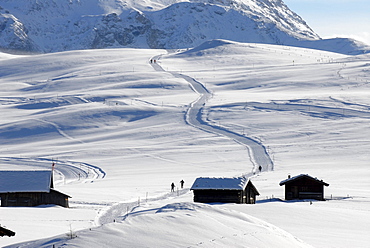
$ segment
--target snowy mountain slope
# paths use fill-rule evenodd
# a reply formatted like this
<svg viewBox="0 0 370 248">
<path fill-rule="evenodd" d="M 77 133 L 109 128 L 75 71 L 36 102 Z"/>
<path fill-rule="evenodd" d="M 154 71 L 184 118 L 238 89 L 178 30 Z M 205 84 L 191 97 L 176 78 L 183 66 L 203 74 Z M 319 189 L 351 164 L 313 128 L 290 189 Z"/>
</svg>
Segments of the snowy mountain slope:
<svg viewBox="0 0 370 248">
<path fill-rule="evenodd" d="M 17 18 L 12 15 L 8 14 L 0 14 L 0 21 L 1 25 L 0 27 L 1 33 L 0 40 L 1 44 L 1 48 L 6 51 L 9 50 L 34 51 L 40 50 L 35 43 L 28 37 L 26 28 Z"/>
<path fill-rule="evenodd" d="M 301 47 L 306 48 L 315 49 L 332 52 L 351 55 L 358 55 L 364 53 L 369 53 L 370 51 L 370 46 L 362 42 L 349 38 L 334 38 L 330 39 L 323 39 L 315 41 L 302 41 L 296 44 L 297 47 Z"/>
<path fill-rule="evenodd" d="M 208 0 L 183 1 L 179 0 L 105 1 L 97 0 L 78 0 L 73 1 L 59 0 L 34 0 L 28 1 L 24 4 L 14 0 L 2 1 L 0 8 L 0 48 L 5 49 L 42 52 L 52 52 L 81 49 L 117 47 L 164 48 L 184 48 L 196 46 L 207 40 L 218 39 L 227 39 L 242 42 L 249 42 L 300 46 L 302 41 L 316 41 L 320 39 L 302 19 L 288 8 L 281 0 L 224 0 L 220 1 Z M 309 47 L 313 47 L 324 50 L 328 47 L 335 51 L 342 47 L 335 46 L 335 41 L 328 40 L 329 46 L 323 46 L 319 43 L 304 43 Z M 362 44 L 348 51 L 342 49 L 337 52 L 363 53 L 366 49 Z M 344 39 L 342 43 L 351 43 Z"/>
<path fill-rule="evenodd" d="M 181 48 L 186 47 L 192 47 L 199 44 L 199 42 L 217 38 L 221 38 L 239 41 L 248 42 L 277 43 L 277 44 L 284 43 L 299 37 L 308 39 L 319 38 L 312 32 L 308 35 L 302 35 L 296 31 L 298 27 L 290 24 L 289 31 L 284 25 L 278 25 L 276 13 L 267 13 L 272 16 L 265 17 L 266 13 L 262 12 L 260 13 L 245 5 L 233 5 L 231 1 L 229 9 L 226 5 L 217 5 L 201 3 L 178 3 L 157 12 L 148 13 L 147 16 L 156 24 L 156 28 L 160 34 L 154 45 L 148 44 L 152 47 Z"/>
<path fill-rule="evenodd" d="M 366 231 L 369 224 L 369 139 L 369 103 L 370 55 L 348 56 L 315 50 L 263 44 L 245 44 L 222 40 L 215 40 L 177 54 L 166 55 L 165 50 L 117 49 L 75 51 L 29 56 L 0 55 L 1 88 L 0 95 L 0 169 L 21 169 L 24 162 L 28 171 L 33 166 L 47 168 L 53 159 L 57 161 L 56 170 L 61 180 L 66 165 L 75 167 L 77 173 L 87 165 L 104 170 L 104 176 L 79 180 L 76 176 L 56 184 L 57 189 L 71 195 L 70 209 L 48 206 L 36 208 L 0 208 L 0 223 L 18 234 L 13 238 L 0 238 L 0 246 L 46 238 L 26 247 L 54 246 L 89 244 L 91 239 L 96 240 L 95 247 L 101 247 L 108 239 L 113 247 L 134 242 L 136 236 L 124 235 L 135 229 L 139 241 L 144 246 L 160 237 L 164 247 L 173 247 L 173 242 L 180 241 L 188 246 L 233 247 L 236 242 L 248 242 L 256 237 L 281 244 L 307 244 L 317 247 L 365 247 L 370 241 Z M 175 77 L 176 73 L 195 79 L 213 94 L 203 108 L 201 116 L 203 122 L 259 141 L 264 145 L 275 166 L 273 171 L 260 173 L 251 179 L 261 194 L 255 205 L 214 204 L 205 206 L 192 202 L 192 193 L 187 189 L 197 177 L 232 177 L 251 172 L 253 168 L 247 148 L 234 140 L 211 132 L 205 132 L 188 125 L 185 120 L 187 110 L 199 97 L 182 77 Z M 278 185 L 289 173 L 293 176 L 302 172 L 318 177 L 331 184 L 325 191 L 327 202 L 283 202 L 284 189 Z M 170 194 L 171 181 L 177 185 L 181 179 L 185 179 L 185 189 Z M 148 59 L 159 56 L 159 64 L 165 71 L 155 71 Z M 65 234 L 71 230 L 79 237 L 68 241 Z M 166 239 L 165 233 L 173 233 L 173 238 Z M 211 232 L 196 231 L 198 226 Z M 256 234 L 254 227 L 261 231 Z"/>
</svg>

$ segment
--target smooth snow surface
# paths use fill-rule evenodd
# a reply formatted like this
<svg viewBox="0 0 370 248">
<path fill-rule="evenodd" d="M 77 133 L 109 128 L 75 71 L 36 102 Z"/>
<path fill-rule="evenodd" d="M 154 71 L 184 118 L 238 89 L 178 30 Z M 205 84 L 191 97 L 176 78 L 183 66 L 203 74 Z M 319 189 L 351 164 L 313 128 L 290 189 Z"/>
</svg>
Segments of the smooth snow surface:
<svg viewBox="0 0 370 248">
<path fill-rule="evenodd" d="M 181 199 L 177 199 L 179 202 L 157 205 L 148 204 L 138 207 L 121 221 L 103 226 L 90 230 L 85 230 L 78 233 L 79 237 L 68 241 L 64 235 L 32 243 L 25 243 L 19 247 L 49 247 L 55 244 L 60 245 L 62 244 L 67 247 L 198 247 L 274 247 L 285 247 L 310 248 L 310 246 L 297 239 L 290 234 L 268 223 L 255 218 L 246 214 L 235 211 L 220 206 L 216 208 L 211 206 L 186 202 L 181 202 Z"/>
<path fill-rule="evenodd" d="M 370 225 L 369 148 L 370 97 L 370 55 L 348 56 L 327 52 L 293 47 L 215 40 L 196 48 L 177 51 L 134 49 L 89 50 L 27 56 L 14 56 L 0 55 L 0 112 L 0 170 L 37 170 L 50 168 L 52 161 L 56 161 L 55 172 L 56 188 L 71 196 L 69 209 L 53 206 L 0 208 L 0 224 L 17 233 L 15 237 L 0 238 L 0 246 L 19 247 L 200 247 L 367 247 L 370 242 L 368 231 Z M 233 178 L 251 174 L 253 183 L 261 194 L 254 205 L 194 203 L 189 189 L 197 177 Z M 331 186 L 325 188 L 326 201 L 284 201 L 284 189 L 278 184 L 289 175 L 308 174 L 323 180 Z M 178 185 L 183 178 L 186 187 L 170 192 L 171 183 Z M 243 142 L 235 137 L 253 141 L 252 143 Z M 263 165 L 262 174 L 255 169 Z"/>
<path fill-rule="evenodd" d="M 200 189 L 215 189 L 234 190 L 243 190 L 247 184 L 248 183 L 248 179 L 244 177 L 234 178 L 210 178 L 200 177 L 202 178 L 197 178 L 194 182 L 192 188 L 191 186 L 191 190 Z"/>
</svg>

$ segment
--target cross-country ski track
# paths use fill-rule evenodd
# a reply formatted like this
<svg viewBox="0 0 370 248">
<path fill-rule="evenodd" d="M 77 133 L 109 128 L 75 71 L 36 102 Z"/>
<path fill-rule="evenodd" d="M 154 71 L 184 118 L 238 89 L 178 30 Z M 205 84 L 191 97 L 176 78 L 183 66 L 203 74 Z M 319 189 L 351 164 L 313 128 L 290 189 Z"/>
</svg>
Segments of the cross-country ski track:
<svg viewBox="0 0 370 248">
<path fill-rule="evenodd" d="M 54 179 L 56 184 L 77 183 L 84 183 L 93 182 L 94 180 L 104 178 L 106 174 L 102 169 L 98 167 L 84 162 L 68 161 L 55 160 L 46 158 L 26 158 L 4 157 L 0 157 L 0 164 L 11 164 L 15 168 L 20 165 L 24 169 L 28 167 L 31 170 L 39 169 L 40 170 L 51 170 L 53 162 L 55 164 L 54 171 Z"/>
<path fill-rule="evenodd" d="M 208 112 L 205 106 L 207 102 L 214 95 L 202 83 L 191 77 L 177 72 L 169 71 L 164 70 L 160 64 L 161 54 L 153 57 L 149 60 L 152 67 L 157 71 L 167 72 L 177 78 L 181 78 L 188 82 L 190 87 L 195 93 L 199 94 L 199 97 L 189 105 L 184 118 L 187 124 L 206 132 L 224 136 L 231 139 L 247 148 L 251 162 L 254 165 L 253 172 L 244 174 L 244 176 L 251 176 L 258 171 L 258 167 L 261 166 L 263 171 L 270 171 L 274 169 L 274 165 L 265 147 L 261 142 L 241 134 L 231 131 L 226 128 L 219 125 L 214 125 L 208 117 Z M 359 107 L 363 110 L 350 109 L 337 107 L 329 107 L 305 104 L 303 99 L 302 102 L 276 103 L 277 102 L 265 103 L 254 102 L 240 103 L 235 103 L 231 105 L 224 105 L 214 106 L 210 109 L 216 108 L 239 107 L 246 109 L 251 108 L 258 110 L 283 111 L 298 111 L 302 113 L 316 117 L 322 116 L 335 118 L 336 117 L 370 117 L 370 112 L 365 110 L 366 106 L 354 106 L 358 109 Z M 135 201 L 117 203 L 109 206 L 98 214 L 95 221 L 96 225 L 102 225 L 114 222 L 120 222 L 125 220 L 127 216 L 135 212 L 135 209 L 143 202 L 152 202 L 178 196 L 187 193 L 189 189 L 185 188 L 174 193 L 166 193 L 161 196 Z M 332 99 L 335 103 L 340 104 L 351 105 L 350 103 L 340 102 Z"/>
<path fill-rule="evenodd" d="M 186 113 L 185 118 L 186 123 L 194 127 L 207 132 L 213 133 L 227 137 L 244 146 L 247 147 L 251 161 L 254 166 L 253 172 L 243 175 L 246 176 L 251 176 L 255 172 L 257 172 L 259 166 L 261 166 L 263 171 L 273 170 L 273 163 L 268 154 L 264 146 L 259 142 L 247 137 L 231 131 L 219 126 L 215 126 L 201 117 L 206 115 L 203 107 L 212 96 L 212 94 L 203 84 L 188 76 L 174 72 L 168 72 L 177 78 L 181 78 L 187 81 L 193 91 L 200 95 L 195 101 L 191 103 Z M 138 201 L 117 203 L 106 208 L 106 209 L 99 213 L 95 221 L 96 225 L 101 225 L 109 223 L 122 221 L 140 205 L 140 198 Z M 178 195 L 186 194 L 189 189 L 183 189 L 173 193 L 168 193 L 158 197 L 147 199 L 145 199 L 145 202 L 150 201 L 150 202 L 164 199 Z M 161 56 L 161 54 L 150 59 L 152 67 L 157 71 L 166 71 L 157 63 Z"/>
<path fill-rule="evenodd" d="M 274 170 L 274 164 L 266 150 L 266 148 L 259 142 L 253 139 L 229 130 L 221 126 L 213 125 L 210 122 L 207 117 L 208 115 L 204 107 L 208 100 L 212 97 L 212 93 L 200 82 L 189 76 L 175 72 L 167 71 L 177 78 L 182 78 L 188 82 L 193 91 L 200 95 L 197 100 L 191 103 L 186 113 L 185 119 L 188 124 L 204 131 L 218 134 L 227 137 L 244 146 L 248 149 L 250 160 L 254 166 L 253 172 L 244 176 L 247 176 L 252 174 L 257 171 L 261 165 L 262 171 Z M 151 61 L 157 61 L 151 64 L 154 69 L 158 71 L 166 71 L 158 64 L 161 54 L 152 58 Z"/>
</svg>

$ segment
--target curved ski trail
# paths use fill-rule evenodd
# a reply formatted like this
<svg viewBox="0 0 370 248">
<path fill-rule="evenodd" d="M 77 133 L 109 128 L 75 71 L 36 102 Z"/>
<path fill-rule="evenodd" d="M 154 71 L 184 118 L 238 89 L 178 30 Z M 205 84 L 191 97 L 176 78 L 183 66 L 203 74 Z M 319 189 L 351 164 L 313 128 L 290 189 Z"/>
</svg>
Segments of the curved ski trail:
<svg viewBox="0 0 370 248">
<path fill-rule="evenodd" d="M 77 183 L 89 183 L 95 181 L 95 180 L 104 178 L 106 174 L 101 168 L 88 163 L 72 161 L 62 160 L 55 160 L 47 158 L 32 158 L 0 157 L 0 164 L 5 164 L 8 166 L 13 166 L 17 169 L 21 168 L 25 170 L 29 169 L 32 170 L 46 170 L 44 169 L 51 170 L 51 164 L 56 163 L 55 167 L 54 172 L 56 176 L 54 180 L 56 184 Z"/>
<path fill-rule="evenodd" d="M 191 77 L 186 75 L 175 72 L 167 71 L 162 68 L 158 63 L 151 63 L 152 67 L 157 71 L 163 71 L 167 72 L 171 74 L 177 78 L 182 78 L 187 81 L 190 85 L 193 91 L 200 95 L 198 99 L 191 103 L 186 113 L 186 120 L 187 124 L 202 130 L 220 135 L 225 136 L 244 146 L 248 149 L 250 160 L 254 167 L 253 171 L 256 172 L 261 165 L 262 171 L 266 171 L 273 170 L 274 168 L 273 162 L 270 157 L 266 150 L 265 146 L 258 141 L 253 139 L 229 130 L 223 127 L 219 126 L 213 125 L 208 121 L 204 118 L 202 118 L 203 115 L 207 114 L 204 108 L 205 105 L 212 96 L 212 94 L 202 83 Z M 161 58 L 161 54 L 152 58 L 153 61 L 157 61 Z"/>
<path fill-rule="evenodd" d="M 247 147 L 251 161 L 254 166 L 254 172 L 257 172 L 259 166 L 263 167 L 263 171 L 273 170 L 273 163 L 268 154 L 265 148 L 261 143 L 250 138 L 239 134 L 222 127 L 213 125 L 208 121 L 201 117 L 205 113 L 204 107 L 208 100 L 212 97 L 212 93 L 201 83 L 189 76 L 174 72 L 166 71 L 157 63 L 161 55 L 158 55 L 150 59 L 157 62 L 150 64 L 157 71 L 161 71 L 170 73 L 175 77 L 185 79 L 189 84 L 193 91 L 200 95 L 198 99 L 191 103 L 186 113 L 185 120 L 186 118 L 186 123 L 201 130 L 212 133 L 225 136 L 246 147 Z M 140 197 L 139 201 L 121 202 L 111 205 L 104 209 L 96 216 L 95 223 L 97 226 L 115 222 L 121 222 L 125 220 L 127 216 L 131 214 L 140 204 Z M 165 193 L 164 195 L 146 199 L 145 202 L 152 202 L 182 195 L 188 193 L 190 189 L 182 189 L 175 193 Z M 253 173 L 243 175 L 246 176 L 251 176 Z"/>
</svg>

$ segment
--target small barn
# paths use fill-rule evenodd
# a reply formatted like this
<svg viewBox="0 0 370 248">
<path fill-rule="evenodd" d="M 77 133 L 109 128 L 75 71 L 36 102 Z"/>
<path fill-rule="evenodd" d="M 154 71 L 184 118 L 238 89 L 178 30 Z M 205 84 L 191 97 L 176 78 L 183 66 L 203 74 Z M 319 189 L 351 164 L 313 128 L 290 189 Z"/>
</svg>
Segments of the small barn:
<svg viewBox="0 0 370 248">
<path fill-rule="evenodd" d="M 12 207 L 16 206 L 29 207 L 51 204 L 58 205 L 65 207 L 69 207 L 68 200 L 69 196 L 54 189 L 53 182 L 53 172 L 50 170 L 46 171 L 42 171 L 0 171 L 0 193 L 1 207 Z"/>
<path fill-rule="evenodd" d="M 248 204 L 254 204 L 256 201 L 256 196 L 260 194 L 255 187 L 249 179 L 244 177 L 232 178 L 216 178 L 202 177 L 196 179 L 191 188 L 193 192 L 194 196 L 194 202 L 210 203 L 213 202 L 231 203 Z"/>
<path fill-rule="evenodd" d="M 285 185 L 285 200 L 302 199 L 309 199 L 324 200 L 324 186 L 330 186 L 322 180 L 317 179 L 310 176 L 306 174 L 302 174 L 297 176 L 292 177 L 288 176 L 288 179 L 281 181 L 279 185 L 281 186 Z"/>
</svg>

